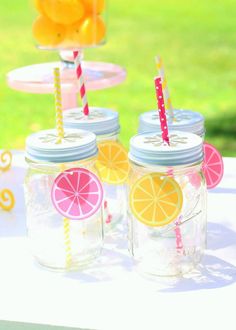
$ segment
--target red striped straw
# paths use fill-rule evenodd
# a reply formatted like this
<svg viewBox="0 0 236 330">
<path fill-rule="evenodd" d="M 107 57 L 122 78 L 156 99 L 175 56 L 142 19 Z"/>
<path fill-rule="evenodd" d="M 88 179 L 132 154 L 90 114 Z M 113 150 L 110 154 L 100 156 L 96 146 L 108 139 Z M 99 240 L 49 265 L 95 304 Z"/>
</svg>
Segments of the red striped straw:
<svg viewBox="0 0 236 330">
<path fill-rule="evenodd" d="M 73 52 L 76 69 L 76 72 L 79 83 L 80 91 L 80 95 L 82 103 L 83 111 L 84 115 L 87 116 L 89 115 L 89 109 L 85 86 L 83 74 L 81 62 L 81 52 L 79 51 L 75 51 Z"/>
<path fill-rule="evenodd" d="M 169 145 L 170 145 L 169 138 L 168 128 L 166 116 L 165 104 L 164 103 L 163 90 L 161 77 L 157 76 L 159 77 L 155 77 L 154 82 L 155 80 L 155 85 L 157 101 L 159 114 L 160 123 L 162 134 L 162 136 L 163 142 L 168 144 Z"/>
</svg>

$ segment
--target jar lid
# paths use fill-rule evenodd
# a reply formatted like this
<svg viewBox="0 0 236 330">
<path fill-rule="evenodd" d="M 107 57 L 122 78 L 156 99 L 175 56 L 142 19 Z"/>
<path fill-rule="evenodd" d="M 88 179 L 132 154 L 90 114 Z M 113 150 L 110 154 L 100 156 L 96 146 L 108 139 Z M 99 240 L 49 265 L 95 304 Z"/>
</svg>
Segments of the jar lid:
<svg viewBox="0 0 236 330">
<path fill-rule="evenodd" d="M 168 111 L 166 112 L 169 130 L 173 130 L 184 131 L 196 134 L 200 136 L 205 133 L 204 122 L 204 117 L 200 113 L 189 110 L 175 109 L 173 118 L 169 115 Z M 161 131 L 159 119 L 159 114 L 157 110 L 146 112 L 140 115 L 139 122 L 139 133 L 150 132 L 159 132 Z"/>
<path fill-rule="evenodd" d="M 75 128 L 84 129 L 92 132 L 97 135 L 113 134 L 119 133 L 120 129 L 119 120 L 119 114 L 112 110 L 103 108 L 95 107 L 90 107 L 89 109 L 90 111 L 89 116 L 84 116 L 82 108 L 77 108 L 66 110 L 63 114 L 65 127 L 70 128 Z"/>
<path fill-rule="evenodd" d="M 26 141 L 26 158 L 27 158 L 33 161 L 47 162 L 60 163 L 77 161 L 87 159 L 95 156 L 98 152 L 96 142 L 96 137 L 93 133 L 83 130 L 65 129 L 65 134 L 63 139 L 61 143 L 57 143 L 57 133 L 55 129 L 40 131 L 29 136 Z"/>
<path fill-rule="evenodd" d="M 161 134 L 152 132 L 153 133 L 147 133 L 139 134 L 133 137 L 130 141 L 130 149 L 129 156 L 130 160 L 138 164 L 143 165 L 177 166 L 180 165 L 189 165 L 203 160 L 203 142 L 201 138 L 197 135 L 191 133 L 178 131 L 170 131 L 169 133 L 170 146 L 162 142 Z"/>
</svg>

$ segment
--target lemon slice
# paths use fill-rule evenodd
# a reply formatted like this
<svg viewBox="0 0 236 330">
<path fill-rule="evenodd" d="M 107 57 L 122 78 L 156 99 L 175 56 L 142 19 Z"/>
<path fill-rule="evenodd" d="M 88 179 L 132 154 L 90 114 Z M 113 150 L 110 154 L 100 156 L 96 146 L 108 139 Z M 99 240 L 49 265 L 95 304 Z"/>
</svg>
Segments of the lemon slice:
<svg viewBox="0 0 236 330">
<path fill-rule="evenodd" d="M 181 211 L 183 202 L 183 196 L 182 191 L 178 183 L 172 178 L 165 175 L 161 173 L 152 173 L 144 176 L 137 180 L 133 186 L 130 193 L 130 204 L 131 210 L 134 215 L 139 221 L 148 226 L 155 227 L 162 226 L 166 225 L 171 222 L 177 218 Z"/>
<path fill-rule="evenodd" d="M 127 180 L 129 172 L 130 167 L 128 159 L 128 155 L 126 150 L 123 146 L 116 142 L 112 141 L 108 141 L 99 144 L 98 147 L 99 151 L 98 158 L 96 165 L 101 177 L 102 181 L 107 183 L 114 184 L 122 184 Z"/>
</svg>

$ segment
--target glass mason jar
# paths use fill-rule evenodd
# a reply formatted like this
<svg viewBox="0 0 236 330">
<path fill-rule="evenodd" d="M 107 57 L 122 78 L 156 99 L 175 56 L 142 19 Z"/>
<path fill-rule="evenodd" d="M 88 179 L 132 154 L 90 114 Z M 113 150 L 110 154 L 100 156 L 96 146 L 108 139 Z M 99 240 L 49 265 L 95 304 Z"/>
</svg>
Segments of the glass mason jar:
<svg viewBox="0 0 236 330">
<path fill-rule="evenodd" d="M 35 19 L 33 23 L 32 30 L 33 36 L 38 46 L 43 49 L 78 49 L 97 46 L 105 43 L 106 35 L 106 0 L 30 0 L 32 5 Z"/>
<path fill-rule="evenodd" d="M 25 195 L 28 233 L 33 254 L 36 260 L 42 265 L 48 268 L 61 271 L 77 269 L 88 264 L 100 254 L 103 244 L 102 190 L 95 164 L 97 152 L 96 137 L 92 133 L 80 130 L 65 130 L 65 136 L 61 143 L 57 143 L 56 130 L 40 131 L 28 137 L 26 144 L 26 160 L 28 164 L 28 171 L 25 181 Z"/>
<path fill-rule="evenodd" d="M 120 142 L 119 137 L 120 128 L 119 121 L 119 117 L 118 113 L 109 109 L 94 107 L 90 107 L 89 116 L 85 116 L 82 111 L 82 109 L 77 108 L 64 111 L 63 116 L 65 127 L 72 128 L 86 129 L 96 134 L 99 152 L 98 159 L 96 166 L 100 173 L 101 179 L 103 183 L 104 193 L 104 211 L 105 229 L 108 231 L 113 230 L 117 224 L 121 223 L 127 212 L 127 180 L 129 172 L 129 165 L 127 152 Z M 120 166 L 124 166 L 121 169 Z"/>
<path fill-rule="evenodd" d="M 139 271 L 152 275 L 167 276 L 174 276 L 186 273 L 192 270 L 200 261 L 206 245 L 206 187 L 202 167 L 203 154 L 202 139 L 194 134 L 182 132 L 174 132 L 170 137 L 170 146 L 163 144 L 161 135 L 153 133 L 144 133 L 131 138 L 129 155 L 131 166 L 128 188 L 129 204 L 128 214 L 129 230 L 129 249 Z"/>
<path fill-rule="evenodd" d="M 193 133 L 198 135 L 204 139 L 205 133 L 205 126 L 204 121 L 205 123 L 204 117 L 200 113 L 189 110 L 175 109 L 173 111 L 173 116 L 171 116 L 169 111 L 166 112 L 167 115 L 168 127 L 170 131 L 173 130 L 183 131 Z M 159 114 L 157 110 L 146 112 L 140 115 L 139 120 L 139 133 L 152 132 L 161 132 Z"/>
</svg>

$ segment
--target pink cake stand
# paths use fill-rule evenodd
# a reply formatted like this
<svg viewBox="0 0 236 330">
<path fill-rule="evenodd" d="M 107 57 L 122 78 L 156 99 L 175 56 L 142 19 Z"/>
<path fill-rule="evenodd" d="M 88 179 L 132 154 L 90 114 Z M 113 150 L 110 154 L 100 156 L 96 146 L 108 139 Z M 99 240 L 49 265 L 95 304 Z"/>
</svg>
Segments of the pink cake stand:
<svg viewBox="0 0 236 330">
<path fill-rule="evenodd" d="M 63 109 L 67 109 L 77 107 L 77 95 L 79 91 L 78 83 L 74 67 L 73 60 L 70 53 L 63 52 L 61 55 L 63 61 L 59 62 L 53 62 L 28 66 L 14 70 L 8 73 L 7 78 L 8 84 L 12 89 L 28 93 L 43 94 L 54 93 L 53 72 L 53 68 L 59 67 L 61 72 L 62 89 Z M 99 90 L 112 87 L 120 84 L 126 79 L 126 70 L 119 66 L 111 63 L 95 62 L 84 62 L 82 63 L 85 82 L 87 90 Z"/>
</svg>

